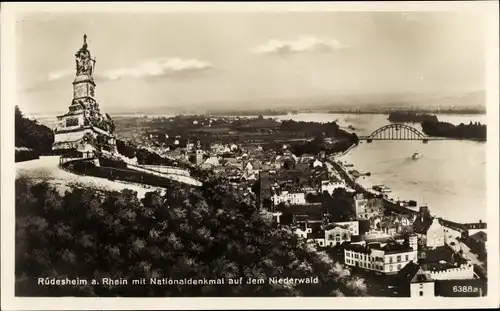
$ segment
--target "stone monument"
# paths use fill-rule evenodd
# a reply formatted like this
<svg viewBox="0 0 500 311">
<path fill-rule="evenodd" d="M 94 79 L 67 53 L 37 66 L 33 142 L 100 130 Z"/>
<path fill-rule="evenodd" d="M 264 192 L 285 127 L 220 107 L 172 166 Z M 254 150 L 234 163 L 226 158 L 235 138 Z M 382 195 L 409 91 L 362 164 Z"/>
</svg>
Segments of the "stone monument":
<svg viewBox="0 0 500 311">
<path fill-rule="evenodd" d="M 55 139 L 53 146 L 53 150 L 58 152 L 71 151 L 76 151 L 88 153 L 93 153 L 104 150 L 115 153 L 116 149 L 116 139 L 114 135 L 114 123 L 110 116 L 101 112 L 98 103 L 95 98 L 95 89 L 96 85 L 94 80 L 95 60 L 88 49 L 87 36 L 83 36 L 83 46 L 75 53 L 76 67 L 76 74 L 73 84 L 73 99 L 68 111 L 66 114 L 56 117 L 58 122 L 54 131 Z"/>
</svg>

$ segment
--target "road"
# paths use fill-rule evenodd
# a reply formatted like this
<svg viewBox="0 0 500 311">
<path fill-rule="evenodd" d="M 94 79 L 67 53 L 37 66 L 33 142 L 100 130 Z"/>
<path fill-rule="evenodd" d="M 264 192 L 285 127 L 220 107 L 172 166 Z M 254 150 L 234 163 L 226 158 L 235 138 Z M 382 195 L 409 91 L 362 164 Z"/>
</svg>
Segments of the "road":
<svg viewBox="0 0 500 311">
<path fill-rule="evenodd" d="M 483 266 L 483 263 L 479 260 L 477 255 L 473 253 L 467 245 L 460 241 L 454 238 L 452 238 L 453 245 L 452 246 L 450 242 L 449 245 L 455 252 L 459 252 L 461 248 L 463 252 L 463 257 L 470 262 L 475 265 Z"/>
<path fill-rule="evenodd" d="M 366 189 L 357 183 L 354 178 L 349 175 L 346 171 L 344 167 L 337 163 L 333 159 L 329 159 L 328 161 L 341 177 L 345 181 L 349 187 L 365 194 L 370 194 L 370 192 Z M 409 209 L 394 202 L 386 198 L 382 198 L 383 202 L 385 208 L 389 210 L 404 214 L 416 214 L 417 211 Z"/>
<path fill-rule="evenodd" d="M 121 191 L 124 189 L 129 189 L 137 192 L 137 198 L 142 199 L 147 192 L 158 191 L 162 191 L 165 189 L 158 187 L 151 187 L 144 185 L 113 181 L 103 178 L 88 176 L 83 176 L 71 173 L 64 170 L 59 167 L 59 156 L 43 156 L 39 159 L 16 163 L 16 177 L 26 177 L 32 180 L 46 181 L 56 186 L 56 187 L 63 195 L 65 191 L 73 188 L 72 184 L 76 184 L 111 191 Z"/>
</svg>

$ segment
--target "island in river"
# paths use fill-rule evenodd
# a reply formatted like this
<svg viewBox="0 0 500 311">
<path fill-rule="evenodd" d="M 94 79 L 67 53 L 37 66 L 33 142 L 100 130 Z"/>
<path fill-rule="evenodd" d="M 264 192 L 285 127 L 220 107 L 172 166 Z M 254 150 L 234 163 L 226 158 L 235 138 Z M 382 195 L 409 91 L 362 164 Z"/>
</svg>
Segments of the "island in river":
<svg viewBox="0 0 500 311">
<path fill-rule="evenodd" d="M 438 119 L 436 115 L 414 112 L 403 112 L 397 111 L 395 112 L 391 112 L 389 115 L 388 120 L 391 122 L 400 122 L 417 123 L 426 122 L 424 121 L 433 122 L 438 122 Z"/>
<path fill-rule="evenodd" d="M 471 122 L 468 124 L 460 123 L 459 125 L 455 125 L 447 122 L 433 122 L 425 121 L 421 123 L 422 130 L 426 135 L 430 136 L 439 137 L 454 138 L 463 139 L 486 140 L 487 133 L 487 129 L 486 125 L 479 122 Z"/>
</svg>

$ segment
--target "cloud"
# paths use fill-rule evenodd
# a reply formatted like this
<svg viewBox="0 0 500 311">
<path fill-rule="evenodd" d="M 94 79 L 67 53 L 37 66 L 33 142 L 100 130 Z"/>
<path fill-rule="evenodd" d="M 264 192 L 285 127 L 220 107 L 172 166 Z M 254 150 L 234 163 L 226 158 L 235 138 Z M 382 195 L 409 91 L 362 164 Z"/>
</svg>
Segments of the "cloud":
<svg viewBox="0 0 500 311">
<path fill-rule="evenodd" d="M 97 80 L 104 81 L 113 81 L 126 78 L 138 79 L 152 77 L 166 77 L 179 75 L 184 77 L 187 74 L 192 74 L 215 68 L 212 64 L 202 61 L 194 59 L 187 59 L 162 57 L 162 58 L 151 59 L 140 63 L 133 67 L 113 69 L 100 72 L 96 72 L 95 77 Z M 51 72 L 46 79 L 49 81 L 57 81 L 74 75 L 76 70 L 72 70 L 62 70 Z"/>
<path fill-rule="evenodd" d="M 74 72 L 73 70 L 60 70 L 58 71 L 50 72 L 47 78 L 48 81 L 55 81 L 60 80 L 67 77 L 75 73 Z"/>
<path fill-rule="evenodd" d="M 109 70 L 97 75 L 98 78 L 106 80 L 116 80 L 124 78 L 133 78 L 137 79 L 149 77 L 154 77 L 171 76 L 179 74 L 194 73 L 209 70 L 215 67 L 210 63 L 194 59 L 168 58 L 158 58 L 143 62 L 134 67 Z"/>
<path fill-rule="evenodd" d="M 271 40 L 265 44 L 254 49 L 254 53 L 261 54 L 289 54 L 293 53 L 320 52 L 331 52 L 342 49 L 347 48 L 347 46 L 342 44 L 334 39 L 322 39 L 312 36 L 300 36 L 297 40 L 293 41 Z"/>
</svg>

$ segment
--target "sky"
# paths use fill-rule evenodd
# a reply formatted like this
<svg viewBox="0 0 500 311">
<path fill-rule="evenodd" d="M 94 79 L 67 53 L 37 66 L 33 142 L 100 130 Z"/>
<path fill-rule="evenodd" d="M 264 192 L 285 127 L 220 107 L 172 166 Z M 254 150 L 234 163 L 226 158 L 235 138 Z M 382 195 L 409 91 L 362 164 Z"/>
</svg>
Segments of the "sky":
<svg viewBox="0 0 500 311">
<path fill-rule="evenodd" d="M 231 108 L 235 109 L 270 108 L 302 98 L 300 105 L 306 105 L 308 99 L 321 98 L 325 100 L 347 95 L 368 96 L 372 94 L 422 94 L 426 93 L 459 94 L 470 91 L 485 90 L 485 27 L 483 17 L 477 13 L 453 12 L 297 12 L 275 13 L 206 13 L 84 13 L 39 13 L 20 16 L 16 23 L 16 63 L 19 106 L 28 113 L 65 112 L 71 103 L 75 65 L 74 54 L 82 46 L 83 34 L 87 34 L 88 47 L 96 61 L 96 96 L 102 109 L 111 112 L 121 112 L 157 110 Z"/>
</svg>

